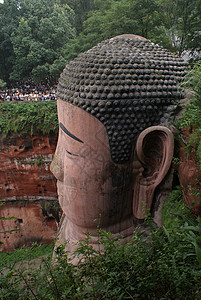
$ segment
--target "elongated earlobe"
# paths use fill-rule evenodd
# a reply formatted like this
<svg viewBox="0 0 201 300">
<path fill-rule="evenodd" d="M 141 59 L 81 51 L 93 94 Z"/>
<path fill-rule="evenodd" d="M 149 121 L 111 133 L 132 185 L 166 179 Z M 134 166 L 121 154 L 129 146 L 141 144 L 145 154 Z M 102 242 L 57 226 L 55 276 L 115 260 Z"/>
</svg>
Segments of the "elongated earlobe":
<svg viewBox="0 0 201 300">
<path fill-rule="evenodd" d="M 148 128 L 141 133 L 138 138 L 136 146 L 136 154 L 138 159 L 142 166 L 139 172 L 135 178 L 134 188 L 133 211 L 133 215 L 138 219 L 144 219 L 149 212 L 151 208 L 155 189 L 161 182 L 167 173 L 170 167 L 173 156 L 174 148 L 174 137 L 172 133 L 168 128 L 161 126 L 154 126 Z"/>
</svg>

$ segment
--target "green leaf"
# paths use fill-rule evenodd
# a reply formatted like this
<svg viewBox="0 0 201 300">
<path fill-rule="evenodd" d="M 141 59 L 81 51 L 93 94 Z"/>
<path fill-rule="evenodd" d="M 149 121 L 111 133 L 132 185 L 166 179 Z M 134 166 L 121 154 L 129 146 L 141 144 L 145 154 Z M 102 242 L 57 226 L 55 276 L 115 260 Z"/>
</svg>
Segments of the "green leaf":
<svg viewBox="0 0 201 300">
<path fill-rule="evenodd" d="M 198 246 L 197 241 L 195 244 L 195 248 L 196 256 L 200 266 L 201 268 L 201 247 Z"/>
</svg>

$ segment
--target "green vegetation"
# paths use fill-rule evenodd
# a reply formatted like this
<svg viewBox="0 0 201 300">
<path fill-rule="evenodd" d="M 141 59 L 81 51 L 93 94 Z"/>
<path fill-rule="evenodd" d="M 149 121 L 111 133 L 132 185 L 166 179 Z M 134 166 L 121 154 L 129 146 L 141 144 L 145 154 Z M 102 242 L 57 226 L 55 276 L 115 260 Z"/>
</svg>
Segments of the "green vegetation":
<svg viewBox="0 0 201 300">
<path fill-rule="evenodd" d="M 52 255 L 52 253 L 54 246 L 53 244 L 45 245 L 41 245 L 33 244 L 32 247 L 28 248 L 22 247 L 24 248 L 18 249 L 17 249 L 13 252 L 0 252 L 0 269 L 11 266 L 13 268 L 15 264 L 20 262 L 22 261 L 31 260 L 41 256 L 45 256 Z"/>
<path fill-rule="evenodd" d="M 6 87 L 6 83 L 2 80 L 0 78 L 0 89 L 5 89 Z"/>
<path fill-rule="evenodd" d="M 195 66 L 186 76 L 183 83 L 183 87 L 192 91 L 193 93 L 193 97 L 190 101 L 185 108 L 185 111 L 178 123 L 179 129 L 188 128 L 189 139 L 186 142 L 186 147 L 187 153 L 191 153 L 190 152 L 192 148 L 196 149 L 196 157 L 201 170 L 201 65 L 200 63 L 195 65 Z"/>
<path fill-rule="evenodd" d="M 48 135 L 53 133 L 57 133 L 58 129 L 57 109 L 57 105 L 56 101 L 49 101 L 45 102 L 30 102 L 12 103 L 12 102 L 3 104 L 5 103 L 0 104 L 0 134 L 6 136 L 12 133 L 19 133 L 22 135 L 27 133 L 33 135 L 33 133 L 39 133 L 44 135 Z"/>
<path fill-rule="evenodd" d="M 201 9 L 200 0 L 96 0 L 32 0 L 28 1 L 18 0 L 4 0 L 4 4 L 0 4 L 0 78 L 9 85 L 12 81 L 20 80 L 23 81 L 30 77 L 37 82 L 48 80 L 52 82 L 57 81 L 59 75 L 69 60 L 103 40 L 113 36 L 128 33 L 141 35 L 163 46 L 173 52 L 181 55 L 183 51 L 187 50 L 195 54 L 200 52 L 200 43 Z"/>
<path fill-rule="evenodd" d="M 75 15 L 75 20 L 74 24 L 77 32 L 79 34 L 83 29 L 83 23 L 87 18 L 88 12 L 94 10 L 94 0 L 60 0 L 60 3 L 63 5 L 67 4 L 67 6 L 68 4 L 73 11 L 74 11 Z"/>
<path fill-rule="evenodd" d="M 181 226 L 183 225 L 184 219 L 186 217 L 190 216 L 192 220 L 192 215 L 191 211 L 186 205 L 183 200 L 183 196 L 181 187 L 177 186 L 171 193 L 168 198 L 165 202 L 163 208 L 163 220 L 164 226 L 170 230 L 176 230 Z"/>
<path fill-rule="evenodd" d="M 0 67 L 3 72 L 2 77 L 5 80 L 17 81 L 31 77 L 37 82 L 47 79 L 54 81 L 58 77 L 65 65 L 62 55 L 62 49 L 64 44 L 68 43 L 69 40 L 75 37 L 76 31 L 72 24 L 74 21 L 74 11 L 67 5 L 59 5 L 60 2 L 55 0 L 37 0 L 27 1 L 5 0 L 4 4 L 0 4 L 0 20 L 1 28 L 0 32 L 1 42 L 0 50 L 1 54 Z"/>
<path fill-rule="evenodd" d="M 0 298 L 10 299 L 130 299 L 200 299 L 201 295 L 201 221 L 193 216 L 182 200 L 180 187 L 170 195 L 163 212 L 165 226 L 157 229 L 152 224 L 148 218 L 150 237 L 137 229 L 131 242 L 123 245 L 117 240 L 111 239 L 111 234 L 98 230 L 98 236 L 97 241 L 101 247 L 95 251 L 90 244 L 90 235 L 87 234 L 85 240 L 79 242 L 78 247 L 74 254 L 78 261 L 77 266 L 71 263 L 72 258 L 64 251 L 64 247 L 57 248 L 54 264 L 51 263 L 49 258 L 43 260 L 40 267 L 31 270 L 27 269 L 10 267 L 0 278 Z M 24 257 L 33 258 L 32 252 L 37 248 L 31 250 L 31 257 L 28 253 L 29 249 L 15 250 L 16 260 L 21 252 L 27 251 Z M 47 252 L 51 254 L 52 248 L 48 246 Z M 41 256 L 46 251 L 40 248 Z M 13 261 L 5 265 L 14 263 Z"/>
<path fill-rule="evenodd" d="M 182 0 L 183 1 L 161 0 L 158 1 L 154 0 L 119 0 L 121 1 L 109 0 L 102 1 L 100 0 L 96 0 L 94 3 L 94 10 L 90 11 L 87 19 L 83 23 L 83 30 L 74 40 L 70 40 L 64 49 L 64 53 L 67 60 L 71 60 L 81 52 L 88 50 L 102 40 L 118 35 L 127 33 L 140 35 L 151 40 L 152 41 L 161 45 L 173 52 L 181 55 L 184 50 L 189 50 L 193 53 L 200 50 L 199 41 L 200 35 L 199 30 L 201 22 L 200 19 L 200 1 Z"/>
<path fill-rule="evenodd" d="M 121 245 L 120 241 L 111 239 L 111 234 L 98 230 L 99 249 L 95 250 L 90 245 L 90 235 L 86 234 L 86 239 L 80 242 L 74 255 L 79 261 L 77 265 L 72 264 L 72 258 L 64 251 L 64 247 L 58 247 L 54 265 L 50 260 L 54 244 L 17 250 L 12 253 L 0 253 L 0 299 L 132 299 L 185 299 L 201 299 L 201 220 L 193 216 L 190 209 L 183 202 L 181 186 L 171 193 L 163 208 L 164 227 L 156 229 L 147 217 L 146 221 L 149 226 L 149 235 L 136 229 L 132 240 L 127 244 Z M 180 55 L 184 50 L 199 51 L 201 0 L 83 0 L 32 0 L 28 1 L 6 0 L 0 6 L 0 88 L 4 88 L 6 84 L 16 80 L 24 80 L 31 76 L 36 82 L 43 80 L 56 81 L 66 62 L 101 41 L 112 36 L 127 33 L 142 35 Z M 0 134 L 5 137 L 13 133 L 28 134 L 52 134 L 58 131 L 56 102 L 0 103 Z M 186 148 L 188 152 L 195 148 L 198 162 L 201 167 L 201 72 L 201 65 L 197 64 L 191 72 L 186 76 L 183 86 L 194 91 L 194 97 L 186 107 L 186 111 L 179 121 L 179 129 L 189 127 L 189 138 L 186 142 Z M 34 268 L 16 267 L 16 263 L 42 256 L 47 256 L 47 260 L 41 258 L 41 265 Z M 35 164 L 41 165 L 42 161 L 40 156 Z"/>
</svg>

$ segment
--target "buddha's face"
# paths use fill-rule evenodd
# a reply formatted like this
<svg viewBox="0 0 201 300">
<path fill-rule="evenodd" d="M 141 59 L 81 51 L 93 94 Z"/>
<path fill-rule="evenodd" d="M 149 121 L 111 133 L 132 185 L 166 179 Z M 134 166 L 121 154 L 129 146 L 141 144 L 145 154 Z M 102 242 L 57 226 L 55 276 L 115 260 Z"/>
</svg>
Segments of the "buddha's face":
<svg viewBox="0 0 201 300">
<path fill-rule="evenodd" d="M 133 174 L 133 159 L 127 163 L 122 165 L 115 164 L 111 159 L 109 143 L 105 127 L 100 121 L 80 108 L 61 100 L 58 100 L 59 137 L 54 159 L 51 166 L 51 170 L 57 179 L 57 185 L 60 204 L 66 216 L 74 223 L 81 226 L 91 227 L 100 222 L 105 224 L 113 222 L 117 222 L 119 218 L 123 218 L 132 213 L 132 196 Z"/>
<path fill-rule="evenodd" d="M 146 186 L 147 181 L 150 190 L 149 175 L 156 177 L 154 172 L 148 173 L 148 177 L 144 181 L 143 174 L 143 169 L 142 165 L 136 156 L 134 149 L 130 160 L 124 164 L 117 164 L 112 161 L 107 133 L 103 124 L 96 118 L 80 108 L 62 100 L 58 100 L 59 137 L 54 159 L 51 165 L 51 170 L 57 180 L 57 186 L 60 205 L 68 219 L 74 224 L 86 228 L 93 228 L 100 224 L 103 228 L 107 228 L 111 224 L 117 224 L 127 219 L 132 216 L 133 208 L 133 194 L 139 196 L 140 190 L 138 182 L 142 181 L 142 185 Z M 137 186 L 137 193 L 132 189 Z"/>
</svg>

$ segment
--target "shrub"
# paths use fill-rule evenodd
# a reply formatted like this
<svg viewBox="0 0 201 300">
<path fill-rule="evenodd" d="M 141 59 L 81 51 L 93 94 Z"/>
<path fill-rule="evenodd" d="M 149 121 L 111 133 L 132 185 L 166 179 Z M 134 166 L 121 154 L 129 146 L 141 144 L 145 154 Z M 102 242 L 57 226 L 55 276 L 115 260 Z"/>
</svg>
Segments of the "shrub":
<svg viewBox="0 0 201 300">
<path fill-rule="evenodd" d="M 201 269 L 197 259 L 198 258 L 195 246 L 195 242 L 200 248 L 200 221 L 198 220 L 192 225 L 186 222 L 186 217 L 180 223 L 180 225 L 170 229 L 165 227 L 157 229 L 150 222 L 150 235 L 148 239 L 145 234 L 136 229 L 132 240 L 127 244 L 121 244 L 119 240 L 112 239 L 110 233 L 98 230 L 98 234 L 97 241 L 100 245 L 99 249 L 94 250 L 90 244 L 90 236 L 88 233 L 85 239 L 79 242 L 77 249 L 73 254 L 78 260 L 78 265 L 73 265 L 71 259 L 68 254 L 64 252 L 64 245 L 57 248 L 54 263 L 50 263 L 50 257 L 43 261 L 40 267 L 34 270 L 11 269 L 2 276 L 0 282 L 0 297 L 10 299 L 116 299 L 184 299 L 200 299 L 201 295 L 201 289 L 200 285 L 201 275 Z"/>
<path fill-rule="evenodd" d="M 190 154 L 191 148 L 197 149 L 196 150 L 196 156 L 198 163 L 201 169 L 201 63 L 197 63 L 194 67 L 185 77 L 183 82 L 182 85 L 184 88 L 192 90 L 193 94 L 193 98 L 191 100 L 187 105 L 185 108 L 185 111 L 178 123 L 179 129 L 184 129 L 182 128 L 188 127 L 189 131 L 189 140 L 188 140 L 186 149 Z"/>
<path fill-rule="evenodd" d="M 6 136 L 12 133 L 29 134 L 33 135 L 33 133 L 39 133 L 44 135 L 48 135 L 52 133 L 57 133 L 58 129 L 57 109 L 56 106 L 57 106 L 56 101 L 48 101 L 46 102 L 25 102 L 15 103 L 9 102 L 11 103 L 4 103 L 0 104 L 0 134 Z"/>
</svg>

